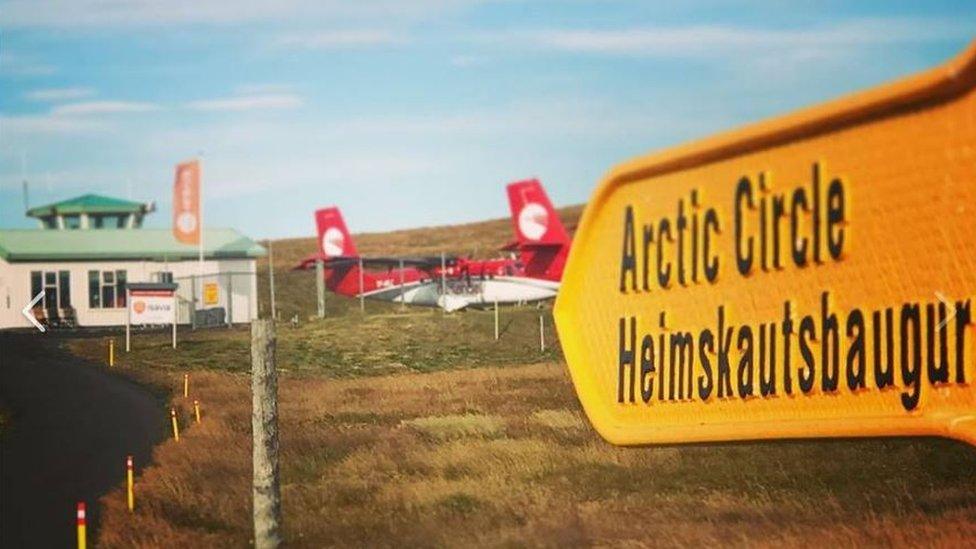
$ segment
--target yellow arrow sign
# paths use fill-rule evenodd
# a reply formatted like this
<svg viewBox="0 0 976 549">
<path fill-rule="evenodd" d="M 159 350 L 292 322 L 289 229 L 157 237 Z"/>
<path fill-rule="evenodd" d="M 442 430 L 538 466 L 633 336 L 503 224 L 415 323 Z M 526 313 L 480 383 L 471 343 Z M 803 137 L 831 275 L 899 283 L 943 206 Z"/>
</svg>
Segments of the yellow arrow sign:
<svg viewBox="0 0 976 549">
<path fill-rule="evenodd" d="M 907 435 L 943 435 L 976 444 L 976 220 L 976 43 L 948 64 L 910 78 L 817 107 L 622 164 L 611 171 L 589 202 L 576 235 L 554 312 L 576 391 L 591 422 L 608 441 L 618 444 L 672 443 L 775 438 Z"/>
</svg>

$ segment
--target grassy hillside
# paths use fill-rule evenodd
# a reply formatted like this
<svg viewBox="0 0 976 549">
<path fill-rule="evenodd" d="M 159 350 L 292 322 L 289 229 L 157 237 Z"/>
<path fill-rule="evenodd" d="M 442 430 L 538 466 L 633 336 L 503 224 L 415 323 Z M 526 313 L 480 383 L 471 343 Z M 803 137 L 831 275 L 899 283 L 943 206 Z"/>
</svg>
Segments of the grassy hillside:
<svg viewBox="0 0 976 549">
<path fill-rule="evenodd" d="M 511 218 L 503 218 L 460 225 L 418 228 L 382 233 L 358 233 L 353 235 L 358 251 L 365 256 L 415 255 L 459 255 L 477 258 L 499 257 L 502 253 L 497 250 L 514 238 Z M 300 260 L 319 249 L 314 234 L 306 238 L 276 240 L 272 243 L 275 274 L 276 302 L 280 318 L 289 319 L 296 315 L 303 320 L 315 314 L 315 285 L 314 272 L 291 270 Z M 270 310 L 269 276 L 267 258 L 258 260 L 259 305 L 263 314 Z M 557 209 L 567 229 L 575 228 L 583 208 L 582 204 Z M 327 313 L 331 316 L 344 314 L 347 306 L 359 304 L 330 297 L 327 301 Z M 388 310 L 380 306 L 376 310 Z"/>
</svg>

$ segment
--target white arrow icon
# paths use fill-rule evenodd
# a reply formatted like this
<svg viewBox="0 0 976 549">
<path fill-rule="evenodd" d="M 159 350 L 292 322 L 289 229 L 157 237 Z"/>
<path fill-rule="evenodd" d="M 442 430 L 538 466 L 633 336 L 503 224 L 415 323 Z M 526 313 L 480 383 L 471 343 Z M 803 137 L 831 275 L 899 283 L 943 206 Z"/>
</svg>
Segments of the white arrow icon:
<svg viewBox="0 0 976 549">
<path fill-rule="evenodd" d="M 42 333 L 46 331 L 45 327 L 39 323 L 33 314 L 32 309 L 44 296 L 44 291 L 42 290 L 22 309 L 22 313 L 26 319 L 38 329 Z"/>
</svg>

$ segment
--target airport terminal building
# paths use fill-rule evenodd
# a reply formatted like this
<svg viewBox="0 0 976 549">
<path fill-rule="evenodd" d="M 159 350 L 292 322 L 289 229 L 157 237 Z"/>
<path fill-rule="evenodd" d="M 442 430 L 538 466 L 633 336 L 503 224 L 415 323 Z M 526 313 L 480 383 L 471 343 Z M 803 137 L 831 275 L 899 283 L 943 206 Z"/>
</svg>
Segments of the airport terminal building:
<svg viewBox="0 0 976 549">
<path fill-rule="evenodd" d="M 154 211 L 153 203 L 142 203 L 95 195 L 84 196 L 28 210 L 27 215 L 38 220 L 39 228 L 0 230 L 0 328 L 28 328 L 32 326 L 22 313 L 23 308 L 39 293 L 45 294 L 33 309 L 34 317 L 52 327 L 122 326 L 127 322 L 126 284 L 136 282 L 174 282 L 178 284 L 178 323 L 199 325 L 248 323 L 258 315 L 256 259 L 265 254 L 263 247 L 232 229 L 205 229 L 202 234 L 203 262 L 199 261 L 199 247 L 178 242 L 169 229 L 142 229 L 143 218 Z"/>
</svg>

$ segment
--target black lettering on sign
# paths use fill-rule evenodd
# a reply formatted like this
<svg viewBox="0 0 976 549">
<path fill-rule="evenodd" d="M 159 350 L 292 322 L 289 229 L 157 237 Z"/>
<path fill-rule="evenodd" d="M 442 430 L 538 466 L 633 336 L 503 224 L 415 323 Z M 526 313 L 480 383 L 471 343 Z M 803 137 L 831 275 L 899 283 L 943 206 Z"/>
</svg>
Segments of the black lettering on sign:
<svg viewBox="0 0 976 549">
<path fill-rule="evenodd" d="M 919 402 L 921 381 L 921 341 L 920 310 L 918 304 L 906 304 L 902 306 L 900 330 L 901 346 L 901 370 L 903 385 L 912 392 L 902 392 L 901 399 L 904 408 L 909 411 L 914 409 Z"/>
<path fill-rule="evenodd" d="M 678 212 L 676 220 L 677 238 L 677 277 L 679 284 L 686 287 L 684 253 L 684 234 L 687 227 L 687 220 L 684 213 L 684 200 L 678 200 Z"/>
<path fill-rule="evenodd" d="M 657 270 L 659 286 L 664 289 L 668 288 L 670 284 L 671 274 L 671 262 L 665 259 L 663 250 L 665 239 L 669 242 L 673 242 L 670 221 L 665 218 L 660 221 L 658 230 L 657 251 Z"/>
<path fill-rule="evenodd" d="M 665 344 L 665 337 L 664 332 L 666 329 L 666 315 L 664 311 L 659 316 L 659 327 L 661 331 L 659 335 L 659 343 L 658 347 L 661 358 L 661 366 L 660 371 L 662 376 L 667 376 L 666 367 L 664 362 Z M 664 381 L 662 377 L 658 382 L 658 401 L 664 401 Z"/>
<path fill-rule="evenodd" d="M 685 389 L 687 385 L 688 399 L 693 398 L 692 387 L 692 380 L 694 361 L 694 348 L 692 335 L 688 332 L 677 332 L 670 335 L 671 376 L 669 381 L 670 399 L 674 400 L 674 378 L 677 377 L 677 398 L 681 400 L 685 399 Z"/>
<path fill-rule="evenodd" d="M 645 335 L 642 341 L 641 348 L 641 359 L 640 372 L 641 392 L 642 400 L 647 404 L 653 396 L 653 390 L 655 367 L 655 355 L 652 335 Z"/>
<path fill-rule="evenodd" d="M 755 209 L 752 193 L 752 185 L 750 179 L 744 176 L 738 182 L 735 192 L 735 200 L 734 229 L 736 261 L 738 272 L 745 277 L 751 270 L 753 262 L 753 236 L 744 239 L 744 208 Z"/>
<path fill-rule="evenodd" d="M 636 254 L 636 249 L 634 230 L 634 223 L 633 208 L 628 205 L 625 210 L 624 221 L 623 247 L 619 289 L 621 293 L 627 293 L 627 287 L 626 279 L 629 273 L 631 281 L 630 286 L 632 291 L 637 291 Z"/>
<path fill-rule="evenodd" d="M 853 391 L 866 388 L 865 374 L 866 366 L 864 333 L 865 329 L 864 316 L 860 309 L 853 309 L 848 317 L 846 332 L 848 338 L 852 340 L 850 346 L 847 357 L 846 377 L 848 388 Z"/>
<path fill-rule="evenodd" d="M 703 256 L 705 263 L 704 271 L 706 278 L 710 283 L 714 283 L 717 278 L 719 270 L 719 258 L 717 253 L 713 255 L 711 252 L 711 235 L 717 235 L 720 231 L 719 219 L 717 213 L 714 209 L 710 209 L 705 213 L 704 230 Z"/>
<path fill-rule="evenodd" d="M 948 337 L 948 325 L 947 311 L 945 303 L 938 303 L 938 326 L 936 326 L 935 304 L 926 304 L 926 348 L 928 380 L 930 384 L 945 383 L 949 381 Z M 935 351 L 936 332 L 938 332 L 938 343 L 939 351 L 937 359 Z"/>
<path fill-rule="evenodd" d="M 820 166 L 818 162 L 813 164 L 812 171 L 813 218 L 812 228 L 813 236 L 813 249 L 814 261 L 819 264 L 823 262 L 821 251 L 821 235 L 822 231 L 821 224 Z"/>
<path fill-rule="evenodd" d="M 729 353 L 733 337 L 733 327 L 725 328 L 724 321 L 724 306 L 720 306 L 718 312 L 718 373 L 717 377 L 718 393 L 719 398 L 734 396 L 731 385 L 730 376 L 731 365 L 730 364 Z"/>
<path fill-rule="evenodd" d="M 829 308 L 829 292 L 823 292 L 821 296 L 821 347 L 822 391 L 827 392 L 837 391 L 839 379 L 839 344 L 838 321 L 836 315 L 832 313 L 828 314 Z"/>
<path fill-rule="evenodd" d="M 645 292 L 651 290 L 649 277 L 650 271 L 650 248 L 654 241 L 652 225 L 643 225 L 642 268 L 642 287 Z"/>
<path fill-rule="evenodd" d="M 699 360 L 702 372 L 699 376 L 698 381 L 699 400 L 706 401 L 711 395 L 713 388 L 713 377 L 711 360 L 709 355 L 715 352 L 714 343 L 714 336 L 710 330 L 704 329 L 699 337 Z"/>
<path fill-rule="evenodd" d="M 894 341 L 893 310 L 889 307 L 885 312 L 885 324 L 881 324 L 881 311 L 875 311 L 872 316 L 873 320 L 874 346 L 874 375 L 877 388 L 882 389 L 894 385 Z M 883 332 L 885 336 L 885 361 L 882 363 L 882 351 L 880 339 Z"/>
<path fill-rule="evenodd" d="M 739 333 L 737 345 L 741 356 L 738 369 L 738 394 L 741 399 L 754 394 L 753 379 L 753 368 L 754 364 L 753 349 L 753 340 L 752 329 L 748 326 L 743 326 L 739 329 Z"/>
<path fill-rule="evenodd" d="M 802 392 L 806 394 L 812 390 L 815 379 L 815 367 L 813 354 L 809 345 L 810 340 L 816 340 L 816 330 L 814 321 L 812 317 L 808 315 L 802 318 L 800 324 L 799 335 L 800 351 L 805 363 L 805 367 L 799 371 L 799 386 Z"/>
<path fill-rule="evenodd" d="M 759 226 L 760 230 L 759 236 L 760 242 L 760 266 L 763 271 L 768 271 L 770 266 L 769 257 L 770 256 L 768 242 L 770 238 L 768 227 L 769 227 L 769 220 L 767 202 L 768 187 L 767 184 L 767 176 L 766 172 L 760 172 L 758 178 L 759 182 L 760 196 L 759 202 L 760 218 Z"/>
<path fill-rule="evenodd" d="M 636 317 L 631 317 L 629 322 L 630 326 L 630 335 L 628 339 L 627 334 L 627 320 L 624 318 L 620 318 L 619 325 L 619 360 L 618 383 L 618 403 L 624 403 L 625 384 L 625 380 L 629 378 L 629 402 L 635 402 L 635 385 L 634 381 L 636 336 Z M 628 377 L 626 373 L 628 365 L 630 371 Z M 626 345 L 629 339 L 629 347 Z"/>
<path fill-rule="evenodd" d="M 773 267 L 778 270 L 783 268 L 781 257 L 781 227 L 780 220 L 784 217 L 786 212 L 785 201 L 785 196 L 780 195 L 773 198 L 772 205 L 772 224 L 773 235 L 772 239 L 773 255 L 772 259 Z"/>
<path fill-rule="evenodd" d="M 792 350 L 791 337 L 793 333 L 794 326 L 791 315 L 791 301 L 786 301 L 784 305 L 784 315 L 782 325 L 783 338 L 784 358 L 783 370 L 784 378 L 784 390 L 787 395 L 792 395 L 792 379 L 791 360 Z"/>
<path fill-rule="evenodd" d="M 791 241 L 791 251 L 794 264 L 799 267 L 803 267 L 807 265 L 808 239 L 804 236 L 800 236 L 799 226 L 800 214 L 799 210 L 809 213 L 809 207 L 805 189 L 801 187 L 794 190 L 792 198 L 790 219 Z"/>
<path fill-rule="evenodd" d="M 835 179 L 829 184 L 827 199 L 827 240 L 829 252 L 831 257 L 836 260 L 840 259 L 843 251 L 844 237 L 844 225 L 846 218 L 844 187 L 840 179 Z"/>
<path fill-rule="evenodd" d="M 955 382 L 961 384 L 966 382 L 965 372 L 964 368 L 966 363 L 965 356 L 965 337 L 969 326 L 973 323 L 971 307 L 971 303 L 968 299 L 964 302 L 958 301 L 955 306 L 956 310 L 956 369 Z"/>
<path fill-rule="evenodd" d="M 699 399 L 707 403 L 712 397 L 748 400 L 756 396 L 764 398 L 775 397 L 780 387 L 789 395 L 793 395 L 793 375 L 797 372 L 799 390 L 805 395 L 828 395 L 839 390 L 842 369 L 846 388 L 854 393 L 870 389 L 867 378 L 868 346 L 873 342 L 874 388 L 881 390 L 895 386 L 895 371 L 899 374 L 900 401 L 905 410 L 911 412 L 920 406 L 923 382 L 935 387 L 952 383 L 965 384 L 969 328 L 972 324 L 971 300 L 935 303 L 908 303 L 901 305 L 896 321 L 894 308 L 870 311 L 870 324 L 862 308 L 854 307 L 845 315 L 831 311 L 830 292 L 821 292 L 818 314 L 801 316 L 798 325 L 793 318 L 793 302 L 784 302 L 782 319 L 737 327 L 727 323 L 725 305 L 718 306 L 717 334 L 711 328 L 695 332 L 679 330 L 668 326 L 666 312 L 660 312 L 658 338 L 651 333 L 637 333 L 637 316 L 619 318 L 617 401 L 622 404 L 636 403 L 638 385 L 641 400 L 648 405 L 654 397 L 656 384 L 658 401 L 687 402 Z M 955 355 L 950 354 L 949 335 L 949 306 L 955 307 Z M 793 334 L 797 336 L 801 360 L 796 365 L 792 359 Z M 736 362 L 735 383 L 731 367 L 734 353 Z M 954 355 L 957 373 L 950 376 Z M 782 355 L 778 352 L 779 340 L 783 343 Z M 784 384 L 776 382 L 781 371 Z M 895 344 L 901 352 L 896 359 Z M 734 337 L 736 350 L 731 352 Z M 778 328 L 784 333 L 779 339 Z"/>
<path fill-rule="evenodd" d="M 776 323 L 770 323 L 766 326 L 760 324 L 759 329 L 759 367 L 760 395 L 763 397 L 775 396 L 776 392 Z"/>
</svg>

